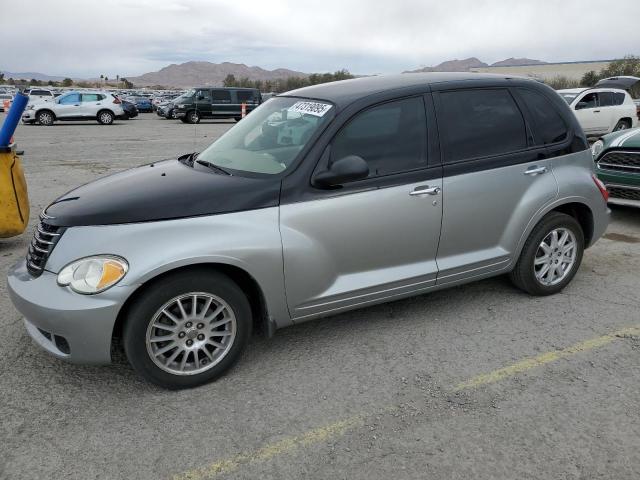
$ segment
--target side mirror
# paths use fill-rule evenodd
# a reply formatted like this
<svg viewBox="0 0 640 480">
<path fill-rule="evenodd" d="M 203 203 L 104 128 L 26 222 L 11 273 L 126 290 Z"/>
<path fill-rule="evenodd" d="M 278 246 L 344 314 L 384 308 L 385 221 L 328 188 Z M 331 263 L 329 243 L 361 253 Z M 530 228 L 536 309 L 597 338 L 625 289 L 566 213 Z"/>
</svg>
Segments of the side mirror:
<svg viewBox="0 0 640 480">
<path fill-rule="evenodd" d="M 365 160 L 358 156 L 354 155 L 350 155 L 333 162 L 327 170 L 320 172 L 313 177 L 312 185 L 322 188 L 329 188 L 339 186 L 346 183 L 367 178 L 369 174 L 369 168 Z"/>
</svg>

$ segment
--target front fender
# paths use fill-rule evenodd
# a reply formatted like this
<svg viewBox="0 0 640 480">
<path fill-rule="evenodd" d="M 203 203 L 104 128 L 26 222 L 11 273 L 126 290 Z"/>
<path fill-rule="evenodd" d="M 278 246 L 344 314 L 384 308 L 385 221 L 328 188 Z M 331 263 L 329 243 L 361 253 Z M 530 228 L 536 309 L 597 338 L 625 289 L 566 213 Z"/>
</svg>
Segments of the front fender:
<svg viewBox="0 0 640 480">
<path fill-rule="evenodd" d="M 72 227 L 65 232 L 53 251 L 45 268 L 55 274 L 70 262 L 83 257 L 101 254 L 112 254 L 126 258 L 130 269 L 120 285 L 139 286 L 168 271 L 185 266 L 201 264 L 224 264 L 240 268 L 254 278 L 263 292 L 269 313 L 279 326 L 285 326 L 291 322 L 285 299 L 282 248 L 278 224 L 278 207 L 241 212 L 163 221 L 113 225 Z"/>
</svg>

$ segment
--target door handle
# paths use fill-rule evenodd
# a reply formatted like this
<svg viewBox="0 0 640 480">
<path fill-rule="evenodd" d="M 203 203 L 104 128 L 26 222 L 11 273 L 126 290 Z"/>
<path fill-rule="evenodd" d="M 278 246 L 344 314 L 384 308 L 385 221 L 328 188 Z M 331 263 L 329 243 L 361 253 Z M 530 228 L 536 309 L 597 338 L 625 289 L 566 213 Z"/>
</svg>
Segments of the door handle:
<svg viewBox="0 0 640 480">
<path fill-rule="evenodd" d="M 594 110 L 594 113 L 600 113 L 600 110 Z"/>
<path fill-rule="evenodd" d="M 547 167 L 543 166 L 533 166 L 528 168 L 527 168 L 524 173 L 526 175 L 530 175 L 534 176 L 540 174 L 546 173 L 547 171 Z"/>
<path fill-rule="evenodd" d="M 441 188 L 437 186 L 435 187 L 423 186 L 416 187 L 416 188 L 408 194 L 411 196 L 426 195 L 438 195 L 441 190 Z"/>
</svg>

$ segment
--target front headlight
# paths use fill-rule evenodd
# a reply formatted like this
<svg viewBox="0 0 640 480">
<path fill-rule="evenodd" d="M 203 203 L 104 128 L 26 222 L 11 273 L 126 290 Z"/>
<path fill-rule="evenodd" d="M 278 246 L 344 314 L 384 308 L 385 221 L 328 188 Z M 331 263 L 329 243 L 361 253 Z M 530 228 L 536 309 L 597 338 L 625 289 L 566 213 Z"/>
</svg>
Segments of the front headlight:
<svg viewBox="0 0 640 480">
<path fill-rule="evenodd" d="M 128 270 L 128 264 L 126 260 L 120 257 L 108 255 L 100 255 L 85 258 L 75 261 L 69 264 L 60 271 L 57 278 L 57 283 L 61 286 L 68 286 L 74 291 L 81 294 L 96 294 L 104 291 L 116 284 L 124 277 Z"/>
<path fill-rule="evenodd" d="M 594 159 L 596 159 L 602 151 L 604 147 L 604 143 L 602 140 L 598 140 L 593 144 L 591 148 L 592 154 Z"/>
<path fill-rule="evenodd" d="M 178 104 L 177 103 L 176 108 L 185 108 L 186 106 L 186 104 Z"/>
</svg>

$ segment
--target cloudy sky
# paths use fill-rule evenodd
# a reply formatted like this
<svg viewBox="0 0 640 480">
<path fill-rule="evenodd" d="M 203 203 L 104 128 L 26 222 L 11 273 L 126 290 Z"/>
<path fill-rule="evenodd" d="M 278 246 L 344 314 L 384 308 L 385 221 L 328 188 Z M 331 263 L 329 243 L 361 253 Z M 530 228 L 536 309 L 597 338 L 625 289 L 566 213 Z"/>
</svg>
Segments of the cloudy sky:
<svg viewBox="0 0 640 480">
<path fill-rule="evenodd" d="M 617 0 L 612 10 L 601 1 L 583 0 L 267 0 L 260 1 L 178 0 L 24 0 L 19 2 L 2 0 L 2 13 L 0 69 L 15 72 L 35 71 L 55 75 L 95 77 L 101 74 L 130 76 L 160 69 L 168 64 L 193 60 L 228 61 L 271 68 L 283 67 L 309 72 L 330 71 L 345 68 L 356 74 L 388 73 L 440 63 L 445 60 L 475 56 L 489 63 L 509 57 L 525 57 L 550 61 L 573 61 L 617 58 L 626 54 L 640 54 L 640 0 Z"/>
</svg>

